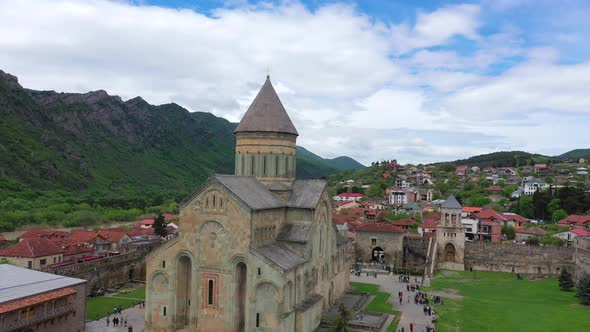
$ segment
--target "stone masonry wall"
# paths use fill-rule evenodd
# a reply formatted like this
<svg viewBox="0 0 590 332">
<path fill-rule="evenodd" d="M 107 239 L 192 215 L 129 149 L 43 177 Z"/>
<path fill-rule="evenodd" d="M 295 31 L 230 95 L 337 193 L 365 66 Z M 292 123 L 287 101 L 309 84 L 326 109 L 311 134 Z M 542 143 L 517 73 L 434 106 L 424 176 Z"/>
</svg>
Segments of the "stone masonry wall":
<svg viewBox="0 0 590 332">
<path fill-rule="evenodd" d="M 574 275 L 575 279 L 578 280 L 585 275 L 590 275 L 590 237 L 577 237 L 576 240 L 575 252 L 574 259 L 576 267 L 575 266 Z"/>
<path fill-rule="evenodd" d="M 410 273 L 420 274 L 424 272 L 427 259 L 429 240 L 428 238 L 419 237 L 405 236 L 403 242 L 403 262 L 400 268 L 405 269 Z"/>
<path fill-rule="evenodd" d="M 123 254 L 81 263 L 77 263 L 63 267 L 47 268 L 42 271 L 87 280 L 87 295 L 93 290 L 101 288 L 110 288 L 114 286 L 126 283 L 133 280 L 138 280 L 145 281 L 146 271 L 145 257 L 149 250 L 140 250 Z"/>
<path fill-rule="evenodd" d="M 465 270 L 521 273 L 539 276 L 557 276 L 565 268 L 571 271 L 574 269 L 574 248 L 570 247 L 544 246 L 533 246 L 513 244 L 465 242 Z"/>
</svg>

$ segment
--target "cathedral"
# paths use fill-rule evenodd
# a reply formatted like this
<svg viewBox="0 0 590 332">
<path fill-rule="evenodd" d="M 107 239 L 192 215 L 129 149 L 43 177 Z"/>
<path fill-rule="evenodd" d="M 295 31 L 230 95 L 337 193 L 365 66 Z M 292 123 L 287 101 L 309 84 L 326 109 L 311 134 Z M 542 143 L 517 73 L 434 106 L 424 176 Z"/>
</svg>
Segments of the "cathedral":
<svg viewBox="0 0 590 332">
<path fill-rule="evenodd" d="M 314 331 L 319 325 L 322 313 L 343 294 L 349 283 L 350 272 L 346 256 L 349 243 L 338 234 L 331 218 L 333 208 L 326 182 L 322 180 L 296 180 L 296 142 L 298 134 L 268 77 L 236 129 L 235 175 L 214 175 L 181 203 L 179 236 L 163 245 L 147 257 L 146 296 L 146 331 Z"/>
</svg>

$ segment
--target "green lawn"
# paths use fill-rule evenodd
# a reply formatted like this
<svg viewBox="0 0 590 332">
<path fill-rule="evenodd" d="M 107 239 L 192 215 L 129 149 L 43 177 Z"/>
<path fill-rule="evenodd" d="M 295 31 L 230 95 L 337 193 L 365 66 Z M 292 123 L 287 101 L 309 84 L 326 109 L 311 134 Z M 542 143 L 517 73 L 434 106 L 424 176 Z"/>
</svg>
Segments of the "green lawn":
<svg viewBox="0 0 590 332">
<path fill-rule="evenodd" d="M 379 285 L 351 282 L 350 286 L 354 287 L 354 290 L 358 292 L 369 293 L 375 297 L 367 307 L 366 310 L 372 312 L 377 312 L 391 314 L 395 315 L 395 318 L 389 326 L 387 332 L 395 332 L 401 314 L 399 312 L 392 309 L 392 304 L 388 302 L 390 295 L 389 293 L 379 291 Z"/>
<path fill-rule="evenodd" d="M 138 300 L 125 299 L 106 297 L 96 297 L 87 299 L 86 304 L 86 320 L 94 320 L 113 314 L 113 307 L 121 307 L 124 309 L 128 308 L 138 303 Z"/>
<path fill-rule="evenodd" d="M 590 308 L 578 304 L 573 292 L 563 292 L 558 289 L 558 281 L 554 278 L 535 280 L 517 280 L 514 274 L 504 273 L 477 272 L 475 281 L 473 272 L 445 272 L 436 276 L 428 290 L 458 292 L 464 299 L 456 299 L 444 298 L 444 305 L 435 306 L 439 316 L 436 325 L 436 331 L 536 331 L 590 331 Z"/>
<path fill-rule="evenodd" d="M 145 295 L 146 291 L 145 290 L 145 286 L 136 289 L 127 293 L 119 293 L 115 295 L 118 297 L 123 297 L 141 299 L 145 299 Z"/>
</svg>

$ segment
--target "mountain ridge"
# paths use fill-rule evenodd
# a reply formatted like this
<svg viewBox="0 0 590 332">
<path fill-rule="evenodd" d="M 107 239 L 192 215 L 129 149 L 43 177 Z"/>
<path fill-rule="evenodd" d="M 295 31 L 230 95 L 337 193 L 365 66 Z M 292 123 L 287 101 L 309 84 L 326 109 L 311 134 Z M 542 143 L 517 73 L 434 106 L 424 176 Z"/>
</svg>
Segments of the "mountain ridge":
<svg viewBox="0 0 590 332">
<path fill-rule="evenodd" d="M 13 179 L 39 190 L 64 190 L 68 191 L 91 190 L 103 191 L 108 190 L 164 190 L 189 192 L 213 173 L 233 174 L 235 138 L 233 132 L 236 124 L 207 112 L 191 112 L 176 104 L 151 105 L 140 96 L 125 101 L 102 90 L 79 93 L 40 91 L 23 88 L 16 77 L 0 71 L 0 110 L 2 114 L 0 121 L 0 151 L 4 152 L 0 158 L 0 177 Z M 348 165 L 339 165 L 314 154 L 313 158 L 298 159 L 298 178 L 320 177 L 345 169 Z"/>
</svg>

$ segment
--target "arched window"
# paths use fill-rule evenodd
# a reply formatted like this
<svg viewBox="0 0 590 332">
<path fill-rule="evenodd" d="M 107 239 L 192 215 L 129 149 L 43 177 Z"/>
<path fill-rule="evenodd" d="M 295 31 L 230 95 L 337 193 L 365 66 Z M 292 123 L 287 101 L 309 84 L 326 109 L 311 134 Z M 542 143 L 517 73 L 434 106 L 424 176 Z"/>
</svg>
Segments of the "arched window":
<svg viewBox="0 0 590 332">
<path fill-rule="evenodd" d="M 208 283 L 208 303 L 209 305 L 213 305 L 214 303 L 214 282 L 213 280 L 209 280 Z"/>
</svg>

